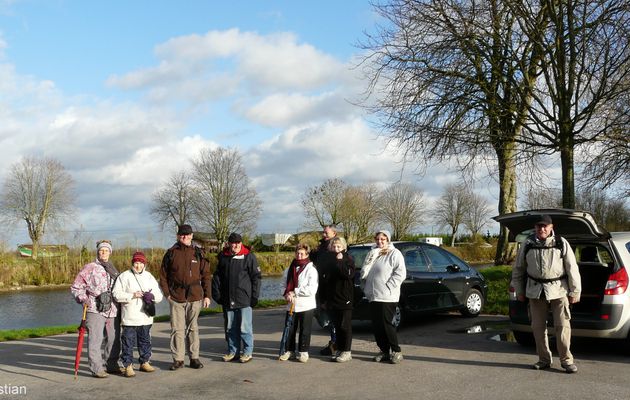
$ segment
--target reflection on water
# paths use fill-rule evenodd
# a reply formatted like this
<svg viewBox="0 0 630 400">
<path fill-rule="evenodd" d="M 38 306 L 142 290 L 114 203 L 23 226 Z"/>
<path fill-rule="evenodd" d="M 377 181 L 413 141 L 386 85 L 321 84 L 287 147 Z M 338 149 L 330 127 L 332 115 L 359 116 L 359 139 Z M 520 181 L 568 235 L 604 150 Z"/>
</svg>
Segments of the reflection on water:
<svg viewBox="0 0 630 400">
<path fill-rule="evenodd" d="M 22 291 L 0 292 L 0 330 L 30 328 L 48 326 L 59 326 L 79 324 L 81 319 L 82 306 L 75 302 L 68 288 L 56 288 L 48 290 L 39 289 Z M 276 299 L 282 297 L 282 277 L 263 277 L 261 288 L 261 299 Z M 164 315 L 169 313 L 168 302 L 164 300 L 156 306 L 156 315 Z"/>
</svg>

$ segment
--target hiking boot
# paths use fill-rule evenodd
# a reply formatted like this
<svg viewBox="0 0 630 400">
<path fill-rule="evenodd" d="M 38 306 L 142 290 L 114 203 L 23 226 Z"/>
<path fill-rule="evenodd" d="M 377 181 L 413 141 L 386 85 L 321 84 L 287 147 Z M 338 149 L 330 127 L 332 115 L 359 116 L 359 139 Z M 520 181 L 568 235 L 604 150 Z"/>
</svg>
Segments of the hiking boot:
<svg viewBox="0 0 630 400">
<path fill-rule="evenodd" d="M 141 371 L 150 373 L 155 371 L 155 368 L 150 365 L 149 362 L 145 362 L 140 365 L 139 370 Z"/>
<path fill-rule="evenodd" d="M 320 354 L 323 355 L 334 355 L 337 349 L 335 342 L 330 341 L 329 342 L 325 347 L 320 350 Z"/>
<path fill-rule="evenodd" d="M 352 359 L 351 352 L 349 351 L 342 351 L 335 359 L 336 362 L 346 362 L 351 360 Z"/>
<path fill-rule="evenodd" d="M 107 371 L 108 374 L 120 375 L 124 375 L 126 368 L 117 366 L 113 366 L 111 367 L 107 367 L 106 371 Z"/>
<path fill-rule="evenodd" d="M 532 367 L 533 369 L 538 370 L 545 370 L 549 368 L 550 368 L 551 364 L 543 361 L 537 361 Z"/>
<path fill-rule="evenodd" d="M 230 353 L 222 356 L 222 360 L 225 362 L 229 362 L 233 360 L 236 356 L 234 353 Z"/>
<path fill-rule="evenodd" d="M 562 367 L 565 371 L 567 373 L 577 373 L 578 369 L 576 365 L 574 364 L 566 364 L 562 365 Z"/>
<path fill-rule="evenodd" d="M 393 364 L 399 364 L 403 359 L 403 357 L 402 352 L 392 352 L 390 358 L 390 363 Z"/>
<path fill-rule="evenodd" d="M 373 357 L 373 361 L 376 362 L 389 361 L 390 359 L 390 355 L 387 353 L 380 351 L 377 355 Z"/>
<path fill-rule="evenodd" d="M 189 366 L 194 369 L 199 369 L 203 368 L 203 364 L 201 363 L 199 359 L 190 359 L 190 363 Z"/>
<path fill-rule="evenodd" d="M 93 377 L 100 378 L 106 378 L 110 375 L 108 373 L 102 370 L 98 372 L 92 374 Z"/>
<path fill-rule="evenodd" d="M 174 360 L 172 364 L 169 369 L 172 371 L 183 368 L 184 366 L 184 361 L 180 361 Z"/>
<path fill-rule="evenodd" d="M 131 363 L 130 365 L 123 369 L 126 371 L 123 374 L 123 376 L 130 378 L 135 376 L 136 375 L 133 369 L 133 365 Z"/>
<path fill-rule="evenodd" d="M 308 352 L 300 352 L 298 358 L 297 356 L 297 361 L 302 362 L 300 363 L 305 363 L 308 361 L 309 357 L 309 356 Z"/>
<path fill-rule="evenodd" d="M 242 363 L 246 363 L 252 360 L 252 358 L 253 358 L 251 354 L 242 354 L 240 358 L 240 362 Z"/>
<path fill-rule="evenodd" d="M 281 361 L 288 361 L 291 356 L 291 352 L 289 351 L 287 351 L 280 355 L 278 359 Z"/>
</svg>

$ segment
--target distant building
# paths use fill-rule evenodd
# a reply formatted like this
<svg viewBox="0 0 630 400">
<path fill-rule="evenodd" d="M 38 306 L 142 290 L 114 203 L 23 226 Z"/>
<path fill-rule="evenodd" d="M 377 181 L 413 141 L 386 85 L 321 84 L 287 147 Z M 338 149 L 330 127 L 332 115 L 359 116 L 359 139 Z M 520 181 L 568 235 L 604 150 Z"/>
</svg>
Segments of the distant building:
<svg viewBox="0 0 630 400">
<path fill-rule="evenodd" d="M 442 237 L 425 237 L 418 240 L 421 242 L 428 243 L 437 246 L 442 246 L 443 242 L 443 241 Z"/>
<path fill-rule="evenodd" d="M 69 250 L 68 246 L 64 245 L 51 245 L 43 244 L 38 246 L 38 257 L 52 257 L 65 255 Z M 17 249 L 20 256 L 25 257 L 32 257 L 32 244 L 18 244 Z"/>
</svg>

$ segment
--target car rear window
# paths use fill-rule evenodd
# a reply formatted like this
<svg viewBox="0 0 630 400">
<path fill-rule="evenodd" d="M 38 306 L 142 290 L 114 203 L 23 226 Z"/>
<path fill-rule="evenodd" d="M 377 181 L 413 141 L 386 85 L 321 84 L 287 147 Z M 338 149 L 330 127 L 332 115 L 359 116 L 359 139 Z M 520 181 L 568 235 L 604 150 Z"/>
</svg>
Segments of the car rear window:
<svg viewBox="0 0 630 400">
<path fill-rule="evenodd" d="M 348 252 L 352 257 L 354 261 L 356 269 L 360 269 L 363 265 L 368 252 L 372 248 L 367 246 L 362 246 L 360 247 L 350 247 L 348 248 Z"/>
</svg>

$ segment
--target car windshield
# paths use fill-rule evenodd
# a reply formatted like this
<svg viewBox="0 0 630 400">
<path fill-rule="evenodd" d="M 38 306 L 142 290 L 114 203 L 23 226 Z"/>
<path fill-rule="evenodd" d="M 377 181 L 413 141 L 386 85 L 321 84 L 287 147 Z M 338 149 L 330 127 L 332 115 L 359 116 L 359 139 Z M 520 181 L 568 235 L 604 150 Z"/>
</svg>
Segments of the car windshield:
<svg viewBox="0 0 630 400">
<path fill-rule="evenodd" d="M 356 270 L 362 267 L 366 257 L 371 248 L 370 246 L 358 246 L 356 247 L 349 247 L 348 252 L 352 257 L 354 261 Z"/>
</svg>

